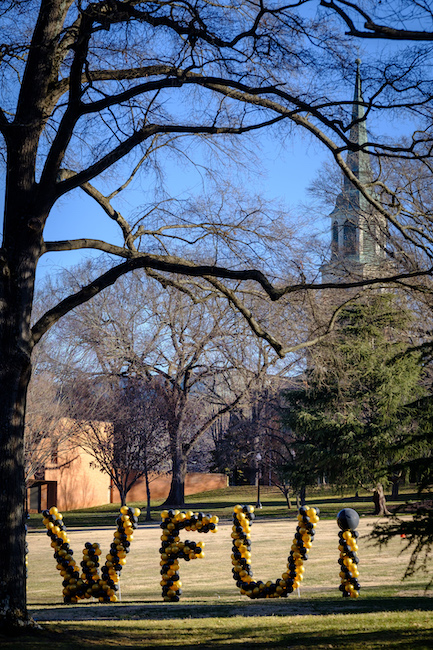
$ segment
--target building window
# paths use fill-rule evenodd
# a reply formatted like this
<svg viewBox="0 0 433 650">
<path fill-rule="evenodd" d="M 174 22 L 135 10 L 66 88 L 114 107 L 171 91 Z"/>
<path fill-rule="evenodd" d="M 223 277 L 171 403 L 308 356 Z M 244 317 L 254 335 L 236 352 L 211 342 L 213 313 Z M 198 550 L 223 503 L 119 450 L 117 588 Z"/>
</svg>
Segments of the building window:
<svg viewBox="0 0 433 650">
<path fill-rule="evenodd" d="M 334 254 L 338 253 L 338 246 L 339 248 L 338 241 L 338 223 L 335 221 L 332 226 L 332 251 Z"/>
<path fill-rule="evenodd" d="M 343 233 L 344 251 L 346 255 L 355 255 L 357 251 L 357 246 L 356 239 L 357 235 L 356 231 L 356 227 L 354 223 L 348 220 L 346 220 L 343 227 Z"/>
</svg>

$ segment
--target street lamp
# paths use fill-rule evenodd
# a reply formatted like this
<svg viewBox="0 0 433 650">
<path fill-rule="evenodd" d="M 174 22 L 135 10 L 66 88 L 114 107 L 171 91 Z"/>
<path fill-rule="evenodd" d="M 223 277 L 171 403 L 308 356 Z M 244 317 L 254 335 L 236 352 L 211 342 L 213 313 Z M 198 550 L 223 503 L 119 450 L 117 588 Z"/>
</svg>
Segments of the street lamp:
<svg viewBox="0 0 433 650">
<path fill-rule="evenodd" d="M 257 501 L 255 507 L 258 509 L 262 509 L 262 505 L 260 501 L 260 461 L 263 459 L 259 451 L 256 455 L 256 474 L 257 496 Z"/>
</svg>

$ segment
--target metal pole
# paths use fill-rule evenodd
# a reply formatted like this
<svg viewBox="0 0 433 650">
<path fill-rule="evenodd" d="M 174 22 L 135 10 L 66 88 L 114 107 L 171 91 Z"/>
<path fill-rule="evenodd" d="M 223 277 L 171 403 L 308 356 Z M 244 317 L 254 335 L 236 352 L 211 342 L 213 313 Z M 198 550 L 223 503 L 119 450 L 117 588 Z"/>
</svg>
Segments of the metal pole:
<svg viewBox="0 0 433 650">
<path fill-rule="evenodd" d="M 256 453 L 256 472 L 257 494 L 257 501 L 255 507 L 258 509 L 262 509 L 262 505 L 260 501 L 260 462 L 262 458 L 260 453 Z"/>
</svg>

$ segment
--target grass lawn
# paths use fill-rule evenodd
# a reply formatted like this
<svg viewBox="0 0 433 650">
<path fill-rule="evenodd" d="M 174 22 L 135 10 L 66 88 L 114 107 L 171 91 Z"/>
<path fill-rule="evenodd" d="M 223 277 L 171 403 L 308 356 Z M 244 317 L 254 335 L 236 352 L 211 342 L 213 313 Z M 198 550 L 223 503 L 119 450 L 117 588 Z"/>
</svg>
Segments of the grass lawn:
<svg viewBox="0 0 433 650">
<path fill-rule="evenodd" d="M 368 542 L 368 534 L 376 519 L 362 515 L 359 529 L 361 536 L 359 544 L 361 596 L 358 600 L 343 599 L 338 590 L 338 528 L 334 519 L 321 519 L 306 567 L 300 594 L 293 594 L 286 599 L 251 600 L 239 594 L 231 575 L 231 524 L 223 522 L 216 534 L 183 533 L 183 537 L 206 542 L 205 559 L 181 563 L 180 570 L 183 594 L 179 603 L 162 603 L 160 591 L 159 559 L 160 531 L 157 522 L 138 528 L 121 579 L 122 601 L 108 606 L 86 601 L 70 606 L 61 605 L 61 577 L 56 570 L 48 536 L 36 530 L 28 534 L 30 549 L 28 591 L 29 606 L 33 615 L 44 627 L 38 634 L 14 639 L 0 639 L 1 649 L 150 648 L 222 648 L 231 645 L 237 648 L 361 648 L 365 650 L 384 648 L 433 648 L 433 599 L 422 589 L 427 581 L 426 575 L 417 575 L 406 581 L 401 580 L 408 558 L 403 541 L 395 540 L 385 549 L 380 550 Z M 252 565 L 255 579 L 274 580 L 282 575 L 295 530 L 294 514 L 282 519 L 272 518 L 267 510 L 280 507 L 266 492 L 263 501 L 265 505 L 252 527 Z M 98 541 L 105 557 L 115 528 L 112 523 L 109 528 L 70 530 L 71 545 L 79 562 L 84 543 Z M 225 499 L 214 493 L 204 509 L 211 512 L 220 511 L 229 515 L 228 502 L 254 502 L 251 498 L 230 500 L 234 495 L 245 496 L 237 487 Z M 331 501 L 335 498 L 328 494 L 329 508 L 337 511 L 350 503 Z M 191 502 L 199 504 L 204 495 L 195 495 Z M 324 496 L 317 495 L 311 502 L 319 505 Z M 70 516 L 68 512 L 64 520 L 68 527 Z"/>
<path fill-rule="evenodd" d="M 257 490 L 254 486 L 240 486 L 199 493 L 186 497 L 186 503 L 189 508 L 198 511 L 202 510 L 217 515 L 223 519 L 231 519 L 234 505 L 238 503 L 256 504 Z M 307 494 L 307 502 L 320 508 L 322 519 L 335 519 L 337 512 L 343 507 L 351 507 L 356 509 L 360 515 L 368 515 L 373 513 L 372 494 L 363 490 L 359 490 L 359 497 L 355 498 L 352 492 L 342 495 L 330 488 L 309 488 Z M 88 527 L 112 525 L 113 513 L 117 513 L 119 508 L 118 504 L 108 504 L 103 506 L 68 512 L 66 516 L 66 522 L 69 527 Z M 271 518 L 291 517 L 296 519 L 296 500 L 292 504 L 292 510 L 288 511 L 286 503 L 280 491 L 274 487 L 261 486 L 260 490 L 261 502 L 263 506 L 262 515 Z M 402 490 L 397 500 L 387 497 L 388 506 L 392 508 L 401 505 L 407 501 L 413 501 L 417 500 L 414 489 L 407 488 Z M 160 522 L 160 511 L 165 508 L 158 502 L 152 502 L 151 515 L 154 520 Z M 30 528 L 43 528 L 41 515 L 31 514 L 29 524 Z M 145 511 L 145 504 L 139 502 L 127 505 L 137 506 Z"/>
<path fill-rule="evenodd" d="M 160 620 L 148 620 L 145 616 L 119 621 L 60 622 L 55 626 L 51 625 L 39 634 L 8 641 L 2 644 L 2 648 L 23 648 L 71 650 L 86 648 L 157 648 L 169 650 L 173 648 L 224 648 L 230 646 L 234 648 L 287 648 L 299 650 L 310 647 L 319 650 L 330 648 L 342 648 L 346 650 L 397 649 L 423 649 L 432 648 L 432 633 L 431 612 L 418 612 L 394 614 L 390 612 L 365 614 L 329 614 L 325 616 L 306 615 L 302 616 L 219 617 L 205 618 L 191 617 Z"/>
</svg>

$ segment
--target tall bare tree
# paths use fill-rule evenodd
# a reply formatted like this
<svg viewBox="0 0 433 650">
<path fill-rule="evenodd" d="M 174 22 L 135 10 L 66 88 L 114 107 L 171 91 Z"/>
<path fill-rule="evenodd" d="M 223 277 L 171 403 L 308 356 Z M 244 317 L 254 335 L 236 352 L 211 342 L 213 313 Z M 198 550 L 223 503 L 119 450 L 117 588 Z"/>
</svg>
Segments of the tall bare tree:
<svg viewBox="0 0 433 650">
<path fill-rule="evenodd" d="M 194 138 L 221 142 L 279 124 L 283 136 L 294 128 L 308 132 L 329 149 L 335 161 L 371 204 L 393 224 L 397 233 L 423 254 L 422 260 L 397 270 L 394 278 L 400 282 L 415 275 L 431 273 L 432 241 L 399 221 L 398 199 L 389 210 L 378 202 L 346 164 L 344 152 L 357 147 L 348 139 L 351 119 L 350 102 L 342 100 L 341 81 L 348 77 L 348 61 L 354 57 L 351 38 L 341 34 L 339 26 L 304 11 L 304 4 L 314 8 L 315 1 L 274 4 L 252 3 L 147 3 L 136 0 L 5 0 L 0 7 L 3 30 L 0 48 L 1 96 L 0 128 L 4 146 L 6 200 L 0 254 L 0 485 L 0 524 L 1 528 L 0 609 L 3 625 L 27 622 L 24 559 L 24 456 L 23 441 L 27 392 L 33 348 L 56 321 L 133 269 L 142 268 L 161 279 L 163 285 L 177 283 L 172 273 L 204 278 L 242 312 L 258 335 L 264 337 L 281 356 L 290 347 L 255 319 L 236 291 L 238 282 L 251 281 L 273 301 L 299 290 L 321 287 L 297 264 L 276 270 L 271 258 L 259 260 L 262 250 L 255 237 L 245 243 L 252 255 L 229 257 L 225 253 L 239 238 L 243 222 L 191 219 L 179 208 L 176 220 L 156 219 L 157 207 L 127 222 L 113 202 L 122 186 L 108 189 L 107 170 L 117 176 L 128 166 L 132 173 L 147 172 L 162 146 L 180 147 L 180 135 L 187 144 Z M 366 144 L 377 154 L 404 155 L 426 165 L 430 155 L 429 98 L 432 92 L 419 53 L 412 54 L 394 68 L 378 60 L 365 104 L 369 115 L 405 108 L 417 119 L 414 139 L 397 143 L 379 137 Z M 110 253 L 114 266 L 53 306 L 32 325 L 31 321 L 37 263 L 45 253 L 89 249 Z M 119 230 L 120 240 L 112 242 L 86 237 L 47 242 L 43 235 L 54 204 L 80 187 L 98 203 Z M 197 246 L 206 239 L 206 257 Z M 171 247 L 174 233 L 182 246 Z"/>
<path fill-rule="evenodd" d="M 61 353 L 52 360 L 52 368 L 72 386 L 83 385 L 82 377 L 87 375 L 86 385 L 129 382 L 144 381 L 157 388 L 159 400 L 148 403 L 148 420 L 163 428 L 168 437 L 167 454 L 171 461 L 172 481 L 166 505 L 181 505 L 184 500 L 184 486 L 188 459 L 211 427 L 233 409 L 248 401 L 250 393 L 261 383 L 266 383 L 268 369 L 275 364 L 277 358 L 268 344 L 260 344 L 249 328 L 227 305 L 226 299 L 211 291 L 202 292 L 200 299 L 171 288 L 161 294 L 154 280 L 131 273 L 114 286 L 64 319 L 61 325 L 53 329 L 51 347 Z M 108 401 L 114 408 L 106 410 L 103 400 L 95 399 L 91 414 L 85 421 L 106 419 L 113 424 L 114 438 L 118 416 L 114 402 Z M 88 427 L 85 436 L 95 442 L 95 450 L 102 447 L 99 423 L 91 436 Z M 76 396 L 72 400 L 73 416 L 82 419 L 80 401 Z M 278 310 L 280 332 L 287 328 L 287 314 Z M 73 282 L 82 281 L 89 269 L 73 272 Z M 125 403 L 125 411 L 133 410 L 126 419 L 133 417 L 134 405 Z M 291 339 L 302 334 L 292 326 Z M 65 363 L 65 348 L 70 351 Z M 294 362 L 290 357 L 283 367 Z M 278 317 L 275 309 L 274 320 Z"/>
</svg>

